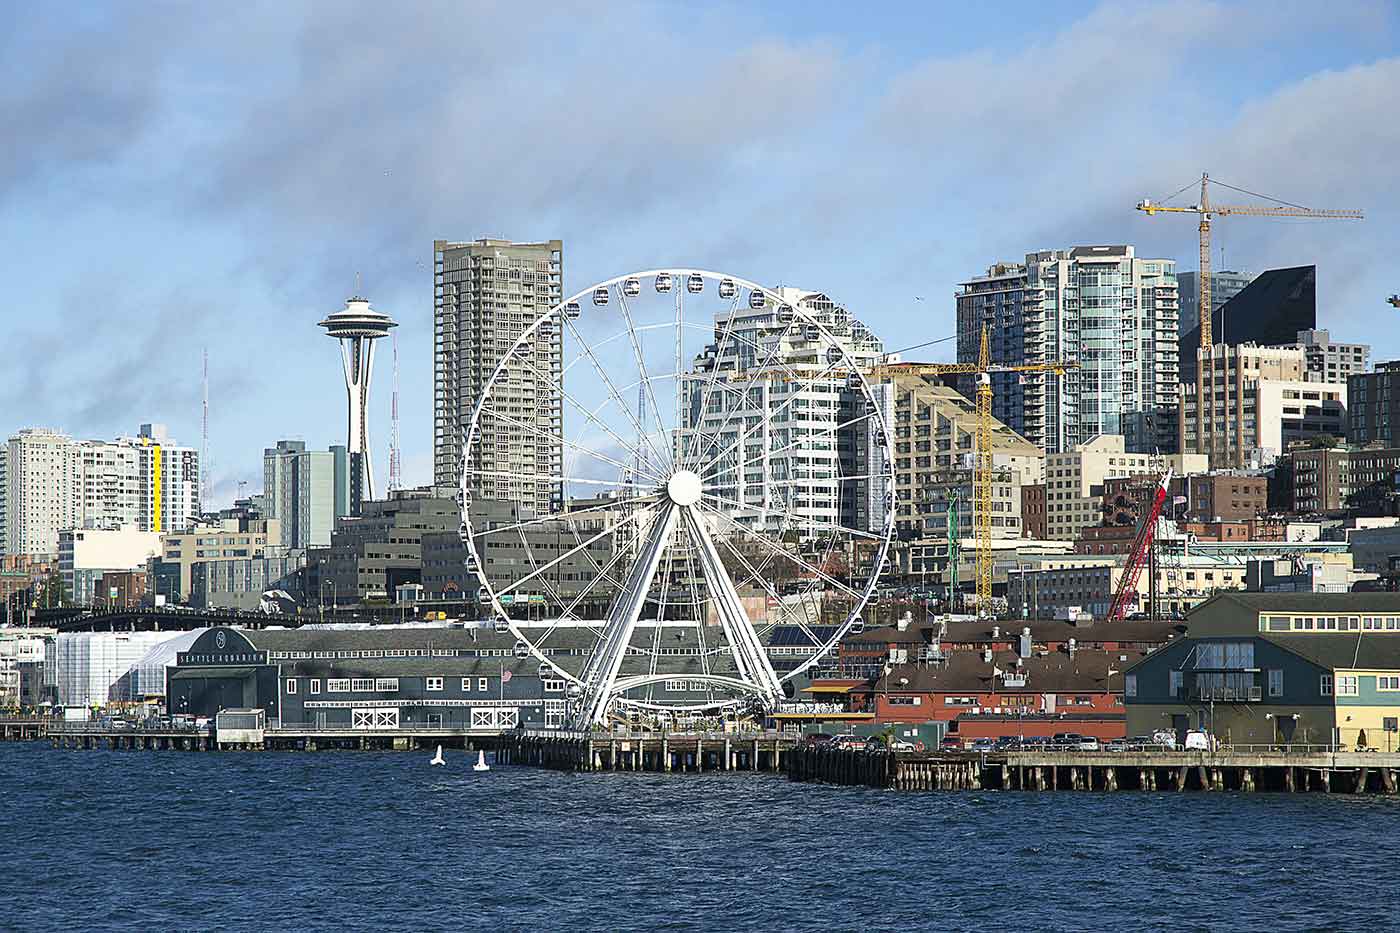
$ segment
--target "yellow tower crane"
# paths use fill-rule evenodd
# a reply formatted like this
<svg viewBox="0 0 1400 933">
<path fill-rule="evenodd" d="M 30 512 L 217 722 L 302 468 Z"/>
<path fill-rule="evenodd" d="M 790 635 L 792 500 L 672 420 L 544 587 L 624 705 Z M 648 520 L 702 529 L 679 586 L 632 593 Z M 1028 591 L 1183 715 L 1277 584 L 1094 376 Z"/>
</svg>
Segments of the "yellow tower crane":
<svg viewBox="0 0 1400 933">
<path fill-rule="evenodd" d="M 1363 219 L 1363 212 L 1359 210 L 1333 209 L 1312 209 L 1260 195 L 1217 181 L 1212 182 L 1207 173 L 1203 173 L 1200 180 L 1200 197 L 1197 204 L 1183 207 L 1169 206 L 1146 199 L 1139 202 L 1136 207 L 1150 216 L 1158 212 L 1193 213 L 1199 216 L 1199 280 L 1200 346 L 1206 351 L 1213 345 L 1210 243 L 1212 217 L 1232 215 L 1276 217 L 1298 217 L 1322 219 Z M 1261 197 L 1277 202 L 1277 206 L 1223 205 L 1210 203 L 1208 187 L 1211 183 L 1256 197 Z"/>
<path fill-rule="evenodd" d="M 991 374 L 996 373 L 1051 373 L 1062 376 L 1067 369 L 1079 366 L 1076 361 L 1055 361 L 1035 364 L 1015 365 L 994 364 L 990 361 L 989 328 L 984 323 L 981 333 L 978 362 L 944 364 L 926 363 L 897 363 L 877 365 L 871 373 L 876 376 L 897 373 L 916 376 L 958 374 L 976 376 L 976 402 L 977 416 L 974 441 L 974 513 L 977 605 L 979 614 L 987 614 L 990 608 L 994 555 L 991 540 L 991 519 L 994 476 L 992 458 L 992 439 L 993 427 Z"/>
</svg>

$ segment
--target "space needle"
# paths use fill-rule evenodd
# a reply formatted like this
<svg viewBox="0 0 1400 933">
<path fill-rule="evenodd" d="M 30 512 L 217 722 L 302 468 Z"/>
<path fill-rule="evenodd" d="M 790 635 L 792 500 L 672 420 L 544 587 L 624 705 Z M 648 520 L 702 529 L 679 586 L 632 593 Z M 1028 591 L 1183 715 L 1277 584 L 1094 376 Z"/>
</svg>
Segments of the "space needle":
<svg viewBox="0 0 1400 933">
<path fill-rule="evenodd" d="M 347 446 L 350 474 L 350 511 L 358 516 L 362 499 L 375 497 L 371 464 L 368 423 L 368 400 L 371 381 L 375 341 L 386 336 L 398 324 L 387 315 L 372 309 L 368 299 L 356 296 L 347 299 L 345 308 L 330 315 L 318 324 L 332 337 L 339 341 L 343 362 L 348 408 L 347 421 L 348 427 Z"/>
</svg>

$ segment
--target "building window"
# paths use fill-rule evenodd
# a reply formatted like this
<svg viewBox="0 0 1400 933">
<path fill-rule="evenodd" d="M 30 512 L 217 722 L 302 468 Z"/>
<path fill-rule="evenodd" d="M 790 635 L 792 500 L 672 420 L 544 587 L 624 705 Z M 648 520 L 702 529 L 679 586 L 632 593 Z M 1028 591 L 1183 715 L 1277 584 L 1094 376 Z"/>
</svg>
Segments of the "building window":
<svg viewBox="0 0 1400 933">
<path fill-rule="evenodd" d="M 917 706 L 921 705 L 921 698 L 917 696 L 888 696 L 888 703 L 893 706 Z"/>
<path fill-rule="evenodd" d="M 1377 675 L 1377 690 L 1384 691 L 1400 691 L 1400 675 Z"/>
<path fill-rule="evenodd" d="M 1133 698 L 1137 696 L 1137 674 L 1127 674 L 1124 678 L 1124 693 L 1126 697 Z"/>
<path fill-rule="evenodd" d="M 563 679 L 551 678 L 543 678 L 542 683 L 544 692 L 563 692 L 565 683 Z"/>
<path fill-rule="evenodd" d="M 431 691 L 441 691 L 444 687 L 444 679 L 441 677 L 428 677 L 426 680 L 426 690 Z"/>
<path fill-rule="evenodd" d="M 1178 670 L 1173 670 L 1169 672 L 1169 695 L 1173 697 L 1179 697 L 1182 691 L 1184 684 L 1184 675 L 1182 671 Z"/>
<path fill-rule="evenodd" d="M 489 689 L 489 681 L 487 677 L 478 678 L 478 690 L 484 692 Z"/>
<path fill-rule="evenodd" d="M 311 679 L 309 682 L 309 694 L 319 694 L 321 691 L 321 683 L 319 679 Z"/>
<path fill-rule="evenodd" d="M 397 692 L 399 688 L 399 683 L 398 678 L 377 678 L 375 684 L 375 688 L 377 692 Z"/>
<path fill-rule="evenodd" d="M 349 692 L 351 688 L 349 679 L 327 679 L 327 691 L 332 693 L 337 692 Z"/>
<path fill-rule="evenodd" d="M 374 680 L 369 678 L 363 679 L 356 678 L 351 680 L 350 688 L 352 692 L 373 692 L 374 688 Z"/>
<path fill-rule="evenodd" d="M 1283 694 L 1283 675 L 1284 673 L 1282 669 L 1271 669 L 1267 671 L 1268 677 L 1268 692 L 1270 697 L 1281 697 Z"/>
<path fill-rule="evenodd" d="M 1357 696 L 1358 692 L 1359 680 L 1357 675 L 1338 675 L 1336 679 L 1336 694 L 1339 696 Z"/>
<path fill-rule="evenodd" d="M 286 682 L 286 693 L 289 695 L 296 694 L 297 690 L 297 683 L 295 679 L 288 678 Z"/>
<path fill-rule="evenodd" d="M 462 692 L 471 692 L 472 688 L 472 682 L 470 677 L 463 677 L 461 683 L 461 688 Z"/>
<path fill-rule="evenodd" d="M 1333 675 L 1329 674 L 1322 674 L 1320 677 L 1319 691 L 1321 696 L 1331 696 L 1333 693 Z"/>
</svg>

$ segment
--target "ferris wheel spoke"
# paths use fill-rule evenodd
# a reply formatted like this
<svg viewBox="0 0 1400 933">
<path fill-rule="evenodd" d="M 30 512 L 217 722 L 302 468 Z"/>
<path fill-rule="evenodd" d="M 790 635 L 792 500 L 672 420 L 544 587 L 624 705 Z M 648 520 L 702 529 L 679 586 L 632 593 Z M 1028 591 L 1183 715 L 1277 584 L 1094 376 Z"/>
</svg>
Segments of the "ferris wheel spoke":
<svg viewBox="0 0 1400 933">
<path fill-rule="evenodd" d="M 754 367 L 761 375 L 757 378 L 766 378 L 770 367 L 776 362 L 787 374 L 797 375 L 785 361 L 783 352 L 784 342 L 790 334 L 798 316 L 794 308 L 787 324 L 769 350 L 763 362 Z M 696 459 L 702 461 L 730 421 L 736 409 L 732 408 L 727 411 L 724 420 Z M 717 351 L 711 383 L 720 373 L 719 359 L 720 355 Z M 742 390 L 746 396 L 747 388 Z M 779 313 L 783 305 L 779 304 Z M 732 332 L 732 326 L 726 332 Z"/>
<path fill-rule="evenodd" d="M 600 532 L 524 577 L 508 586 L 496 592 L 498 596 L 513 592 L 519 588 L 578 552 L 604 538 L 617 533 L 630 524 L 639 522 L 641 516 L 646 514 L 651 509 L 643 509 L 635 515 L 630 516 L 611 527 Z"/>
<path fill-rule="evenodd" d="M 565 512 L 546 515 L 502 526 L 495 526 L 478 530 L 473 528 L 472 537 L 478 537 L 499 534 L 544 524 L 564 524 L 576 531 L 576 525 L 587 520 L 581 516 L 599 510 L 590 508 L 576 513 Z M 661 496 L 660 492 L 619 501 L 629 505 L 641 502 L 649 502 Z"/>
<path fill-rule="evenodd" d="M 713 388 L 721 371 L 721 364 L 726 343 L 730 341 L 734 330 L 733 324 L 738 311 L 739 301 L 739 294 L 737 289 L 731 305 L 724 329 L 719 340 L 716 344 L 716 351 L 712 366 L 710 377 L 702 388 L 699 400 L 698 415 L 702 423 Z M 686 451 L 687 455 L 693 452 L 688 444 Z"/>
<path fill-rule="evenodd" d="M 809 516 L 800 515 L 785 505 L 781 509 L 770 506 L 758 506 L 742 503 L 722 497 L 714 493 L 702 492 L 702 498 L 718 502 L 731 507 L 744 510 L 776 512 L 793 518 L 810 528 L 818 528 L 847 533 L 855 537 L 877 540 L 883 540 L 883 536 L 835 523 L 826 522 Z"/>
<path fill-rule="evenodd" d="M 630 341 L 644 391 L 645 398 L 649 401 L 660 433 L 663 437 L 667 435 L 664 419 L 655 394 L 650 375 L 647 369 L 637 328 L 624 293 L 619 289 L 619 304 L 627 324 Z M 670 467 L 668 473 L 674 470 L 674 460 L 671 445 L 667 444 L 665 448 L 667 452 L 667 458 L 664 462 Z M 645 425 L 645 405 L 641 405 L 640 420 Z"/>
<path fill-rule="evenodd" d="M 634 484 L 623 480 L 603 480 L 571 476 L 561 476 L 542 474 L 528 474 L 510 471 L 494 470 L 483 470 L 466 467 L 464 473 L 480 477 L 516 479 L 521 480 L 533 480 L 543 482 L 559 482 L 598 486 L 613 488 L 634 488 Z"/>
<path fill-rule="evenodd" d="M 557 383 L 551 382 L 552 389 L 557 392 L 561 398 L 571 403 L 589 422 L 597 425 L 624 449 L 629 449 L 633 446 L 631 442 L 625 440 L 616 433 L 608 423 L 599 417 L 596 411 L 590 409 L 563 388 L 561 376 Z M 548 379 L 548 377 L 527 360 L 517 357 L 517 361 L 531 370 L 540 379 Z M 495 417 L 511 417 L 499 412 L 495 412 Z M 649 473 L 649 477 L 660 481 L 660 476 Z M 560 442 L 568 443 L 563 438 L 559 437 Z"/>
<path fill-rule="evenodd" d="M 627 416 L 637 431 L 641 442 L 645 442 L 657 457 L 657 463 L 669 462 L 667 457 L 661 454 L 642 424 L 632 412 L 628 405 L 622 398 L 616 386 L 598 359 L 591 345 L 582 336 L 571 320 L 565 315 L 563 319 L 579 346 L 590 361 L 595 371 L 620 411 Z"/>
<path fill-rule="evenodd" d="M 773 699 L 781 695 L 781 684 L 764 647 L 759 639 L 732 579 L 724 565 L 712 538 L 705 529 L 701 514 L 695 506 L 681 509 L 685 525 L 691 532 L 696 544 L 695 550 L 705 577 L 712 607 L 727 640 L 729 649 L 740 678 L 755 685 L 761 693 Z M 702 643 L 702 659 L 705 647 Z"/>
<path fill-rule="evenodd" d="M 770 582 L 762 578 L 760 574 L 727 537 L 719 539 L 723 544 L 744 566 L 752 575 L 751 579 L 757 582 L 778 604 L 780 621 L 786 618 L 781 595 L 774 589 Z M 791 622 L 796 625 L 807 635 L 814 645 L 821 645 L 820 641 L 804 620 L 796 619 Z"/>
<path fill-rule="evenodd" d="M 735 372 L 736 381 L 745 382 L 770 378 L 771 368 L 775 363 L 780 366 L 786 374 L 792 375 L 795 379 L 800 377 L 783 359 L 783 346 L 797 318 L 795 310 L 776 341 L 769 349 L 765 360 L 753 368 L 759 373 L 758 377 L 751 377 Z M 696 458 L 695 462 L 702 462 L 733 418 L 735 412 L 742 409 L 743 405 L 728 409 L 724 419 Z M 719 355 L 717 351 L 711 382 L 721 373 L 719 365 Z M 747 400 L 747 387 L 741 389 Z M 731 326 L 727 331 L 733 331 Z"/>
<path fill-rule="evenodd" d="M 609 573 L 611 572 L 627 554 L 625 548 L 618 548 L 615 554 L 601 570 L 580 592 L 564 611 L 565 616 L 574 617 L 577 607 L 582 604 L 587 595 L 602 579 L 611 583 L 620 590 L 623 584 Z"/>
<path fill-rule="evenodd" d="M 844 583 L 814 566 L 798 555 L 792 553 L 771 542 L 767 537 L 754 532 L 735 520 L 728 513 L 703 503 L 697 505 L 704 511 L 724 518 L 731 526 L 780 556 L 784 557 L 816 577 L 823 580 L 839 590 L 859 599 L 861 594 Z"/>
<path fill-rule="evenodd" d="M 830 378 L 835 369 L 835 364 L 831 364 L 796 390 L 788 393 L 788 398 L 777 408 L 764 414 L 770 421 L 776 419 L 777 415 L 786 411 L 799 396 L 811 390 L 817 383 Z M 701 472 L 707 469 L 717 461 L 731 452 L 742 442 L 742 430 L 735 442 L 704 463 L 701 468 Z M 706 454 L 713 446 L 713 440 L 718 439 L 730 419 L 728 417 L 725 422 L 712 440 L 711 446 L 706 448 Z"/>
<path fill-rule="evenodd" d="M 563 437 L 541 429 L 527 422 L 515 418 L 492 407 L 483 405 L 481 411 L 504 421 L 514 427 L 518 427 L 577 451 L 586 454 L 596 460 L 626 470 L 633 469 L 629 465 L 591 449 L 575 441 L 571 441 Z M 661 477 L 648 473 L 646 477 L 661 483 Z"/>
</svg>

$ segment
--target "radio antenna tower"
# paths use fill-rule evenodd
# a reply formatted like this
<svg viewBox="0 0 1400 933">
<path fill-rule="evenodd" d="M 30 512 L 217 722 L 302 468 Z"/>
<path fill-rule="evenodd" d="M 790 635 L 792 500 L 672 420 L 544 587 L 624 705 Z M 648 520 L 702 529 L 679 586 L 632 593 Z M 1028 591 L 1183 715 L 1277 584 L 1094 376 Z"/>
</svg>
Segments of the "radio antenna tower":
<svg viewBox="0 0 1400 933">
<path fill-rule="evenodd" d="M 209 466 L 208 455 L 209 427 L 208 422 L 209 406 L 208 356 L 206 346 L 202 355 L 202 443 L 200 457 L 200 510 L 208 510 L 208 486 Z"/>
<path fill-rule="evenodd" d="M 391 400 L 391 422 L 388 487 L 391 493 L 401 487 L 401 475 L 398 402 L 399 396 L 399 373 L 397 349 L 397 334 L 393 333 L 392 341 L 393 382 Z"/>
</svg>

